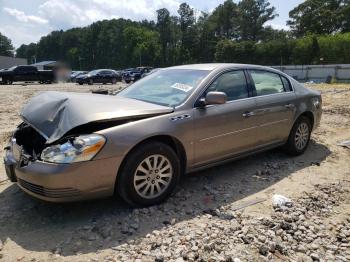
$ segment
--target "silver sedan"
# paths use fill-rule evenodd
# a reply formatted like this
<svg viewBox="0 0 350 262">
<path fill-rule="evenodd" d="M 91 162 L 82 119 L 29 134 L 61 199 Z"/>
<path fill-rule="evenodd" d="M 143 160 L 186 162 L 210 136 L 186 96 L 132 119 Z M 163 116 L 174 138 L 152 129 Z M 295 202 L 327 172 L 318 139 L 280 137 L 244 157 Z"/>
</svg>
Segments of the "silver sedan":
<svg viewBox="0 0 350 262">
<path fill-rule="evenodd" d="M 181 175 L 265 150 L 281 146 L 291 155 L 301 155 L 307 148 L 311 133 L 319 124 L 322 112 L 322 102 L 320 93 L 306 88 L 288 75 L 273 69 L 261 66 L 232 64 L 200 64 L 173 67 L 162 69 L 142 79 L 115 95 L 109 95 L 50 92 L 42 93 L 30 100 L 20 114 L 23 121 L 15 131 L 7 148 L 4 160 L 8 177 L 27 193 L 40 199 L 57 202 L 72 201 L 111 196 L 116 193 L 133 206 L 145 206 L 157 204 L 169 197 L 177 184 Z"/>
</svg>

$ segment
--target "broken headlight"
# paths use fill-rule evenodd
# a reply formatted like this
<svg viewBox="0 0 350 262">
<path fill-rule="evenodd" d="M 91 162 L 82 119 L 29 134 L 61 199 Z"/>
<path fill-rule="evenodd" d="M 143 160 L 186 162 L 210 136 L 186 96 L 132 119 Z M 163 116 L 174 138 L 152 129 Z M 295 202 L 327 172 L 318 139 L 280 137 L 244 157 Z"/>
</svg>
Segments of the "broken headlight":
<svg viewBox="0 0 350 262">
<path fill-rule="evenodd" d="M 55 145 L 45 148 L 41 154 L 41 158 L 43 161 L 57 163 L 69 163 L 87 161 L 92 159 L 102 148 L 106 141 L 104 137 L 100 135 L 94 134 L 89 135 L 83 135 L 73 138 L 62 144 Z"/>
</svg>

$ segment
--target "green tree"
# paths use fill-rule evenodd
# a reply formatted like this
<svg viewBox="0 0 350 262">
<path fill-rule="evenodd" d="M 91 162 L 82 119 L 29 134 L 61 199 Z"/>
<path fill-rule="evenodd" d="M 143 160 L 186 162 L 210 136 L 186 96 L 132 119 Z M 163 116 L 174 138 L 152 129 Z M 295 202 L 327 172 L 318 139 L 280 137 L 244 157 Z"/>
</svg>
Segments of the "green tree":
<svg viewBox="0 0 350 262">
<path fill-rule="evenodd" d="M 317 34 L 329 34 L 340 31 L 344 32 L 350 29 L 349 26 L 350 4 L 349 0 L 307 0 L 302 3 L 289 12 L 290 19 L 287 23 L 291 28 L 295 36 L 300 37 L 310 33 Z"/>
<path fill-rule="evenodd" d="M 292 64 L 292 55 L 295 44 L 295 39 L 290 39 L 283 38 L 279 39 L 271 40 L 265 42 L 261 42 L 256 45 L 256 51 L 254 55 L 256 59 L 256 63 L 264 65 L 287 65 Z"/>
<path fill-rule="evenodd" d="M 214 60 L 215 48 L 217 42 L 217 38 L 215 35 L 215 26 L 210 19 L 210 15 L 206 13 L 201 13 L 200 17 L 199 17 L 196 25 L 198 33 L 199 39 L 199 44 L 198 46 L 196 55 L 198 59 L 198 62 L 211 62 Z"/>
<path fill-rule="evenodd" d="M 231 0 L 226 0 L 224 3 L 215 8 L 213 12 L 210 17 L 210 21 L 212 24 L 215 35 L 221 38 L 225 38 L 230 39 L 237 38 L 238 34 L 238 6 Z"/>
<path fill-rule="evenodd" d="M 10 39 L 4 35 L 3 36 L 0 32 L 0 55 L 5 56 L 14 56 L 14 48 Z"/>
<path fill-rule="evenodd" d="M 218 42 L 216 47 L 215 60 L 216 62 L 239 63 L 256 63 L 255 55 L 256 49 L 256 43 L 252 41 L 242 41 L 240 42 L 226 39 Z"/>
<path fill-rule="evenodd" d="M 169 63 L 169 56 L 168 49 L 170 44 L 171 38 L 171 22 L 170 13 L 166 8 L 162 8 L 162 9 L 157 10 L 157 27 L 159 34 L 160 38 L 161 50 L 162 65 L 168 65 Z"/>
<path fill-rule="evenodd" d="M 285 40 L 291 38 L 292 38 L 290 31 L 282 30 L 275 29 L 270 26 L 266 26 L 261 33 L 260 40 L 264 41 L 279 40 Z"/>
<path fill-rule="evenodd" d="M 189 63 L 194 62 L 194 55 L 198 38 L 197 32 L 195 26 L 195 21 L 194 10 L 186 3 L 182 3 L 179 8 L 178 13 L 180 15 L 179 19 L 181 32 L 181 48 L 180 55 L 181 63 Z"/>
<path fill-rule="evenodd" d="M 171 16 L 170 19 L 170 28 L 171 38 L 169 50 L 170 55 L 169 56 L 169 63 L 173 65 L 180 64 L 181 62 L 181 45 L 182 47 L 181 38 L 182 33 L 181 31 L 179 17 L 175 16 Z"/>
<path fill-rule="evenodd" d="M 125 53 L 129 57 L 129 62 L 128 66 L 138 65 L 140 66 L 145 65 L 149 65 L 153 66 L 159 63 L 160 54 L 159 35 L 157 32 L 141 27 L 126 27 L 123 32 L 125 41 Z"/>
<path fill-rule="evenodd" d="M 275 7 L 272 7 L 267 0 L 243 0 L 238 4 L 239 18 L 239 33 L 240 39 L 244 40 L 259 41 L 264 31 L 264 24 L 268 21 L 274 19 L 277 15 L 275 11 Z"/>
<path fill-rule="evenodd" d="M 32 43 L 28 45 L 22 44 L 16 51 L 16 57 L 21 58 L 26 58 L 28 63 L 29 64 L 33 63 L 36 61 L 37 51 L 37 44 L 33 43 Z"/>
</svg>

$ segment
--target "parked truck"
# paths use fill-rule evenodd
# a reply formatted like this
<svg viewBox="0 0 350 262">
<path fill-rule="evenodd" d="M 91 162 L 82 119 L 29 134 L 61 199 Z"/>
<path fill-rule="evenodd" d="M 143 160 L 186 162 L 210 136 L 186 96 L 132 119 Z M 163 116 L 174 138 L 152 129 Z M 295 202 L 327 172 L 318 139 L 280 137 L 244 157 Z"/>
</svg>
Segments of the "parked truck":
<svg viewBox="0 0 350 262">
<path fill-rule="evenodd" d="M 54 80 L 55 79 L 54 72 L 51 70 L 38 70 L 37 67 L 28 65 L 22 65 L 18 66 L 15 66 L 10 68 L 6 70 L 0 71 L 0 83 L 5 84 L 11 84 L 14 82 L 35 82 L 51 84 Z"/>
</svg>

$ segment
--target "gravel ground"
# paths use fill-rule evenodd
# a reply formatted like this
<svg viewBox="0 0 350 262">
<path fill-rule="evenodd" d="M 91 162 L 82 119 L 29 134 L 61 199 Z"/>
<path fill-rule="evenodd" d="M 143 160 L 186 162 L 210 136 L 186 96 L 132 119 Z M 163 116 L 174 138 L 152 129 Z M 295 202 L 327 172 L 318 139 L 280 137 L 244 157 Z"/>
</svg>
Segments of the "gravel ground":
<svg viewBox="0 0 350 262">
<path fill-rule="evenodd" d="M 166 203 L 153 207 L 133 210 L 116 198 L 69 204 L 50 204 L 31 198 L 7 181 L 0 183 L 0 260 L 7 261 L 236 261 L 350 261 L 350 150 L 336 145 L 340 141 L 350 139 L 350 107 L 349 103 L 350 85 L 313 85 L 309 87 L 322 91 L 324 112 L 321 127 L 314 132 L 310 146 L 303 156 L 289 157 L 279 150 L 274 150 L 190 175 L 184 178 L 174 195 Z M 72 84 L 56 84 L 52 85 L 26 85 L 0 86 L 0 142 L 3 147 L 7 138 L 20 120 L 17 113 L 28 98 L 40 91 L 51 90 L 88 92 L 98 86 L 80 86 Z M 273 206 L 271 198 L 275 194 L 281 194 L 291 199 L 293 203 L 283 206 Z M 123 84 L 102 86 L 111 90 L 122 88 Z M 0 181 L 5 178 L 3 166 L 0 166 Z"/>
</svg>

